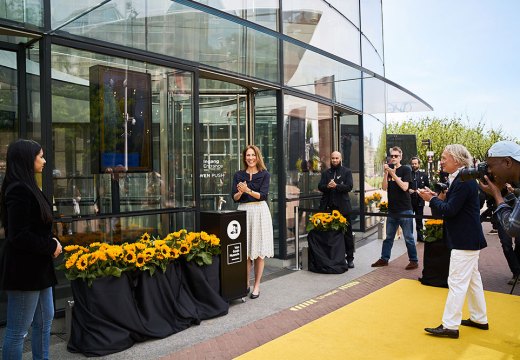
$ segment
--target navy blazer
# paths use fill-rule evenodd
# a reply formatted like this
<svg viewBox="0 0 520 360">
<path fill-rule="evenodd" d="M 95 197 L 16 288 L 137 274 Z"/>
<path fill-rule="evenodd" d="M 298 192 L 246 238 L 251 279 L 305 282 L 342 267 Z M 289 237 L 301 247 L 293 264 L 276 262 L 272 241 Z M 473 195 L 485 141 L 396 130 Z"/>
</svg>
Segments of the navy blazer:
<svg viewBox="0 0 520 360">
<path fill-rule="evenodd" d="M 2 286 L 3 290 L 13 290 L 30 291 L 41 290 L 55 285 L 57 281 L 54 269 L 53 255 L 57 247 L 57 243 L 53 238 L 52 231 L 52 223 L 44 223 L 41 218 L 39 204 L 36 197 L 26 185 L 19 183 L 12 188 L 5 196 L 5 201 L 7 212 L 6 238 L 7 242 L 5 250 L 5 272 Z"/>
<path fill-rule="evenodd" d="M 480 220 L 480 207 L 478 191 L 478 185 L 475 180 L 461 181 L 458 175 L 453 181 L 447 192 L 446 199 L 443 201 L 436 197 L 430 199 L 430 207 L 438 212 L 442 215 L 444 222 L 443 226 L 445 242 L 450 249 L 467 250 L 479 250 L 485 248 L 487 245 L 483 232 Z"/>
<path fill-rule="evenodd" d="M 353 179 L 351 170 L 343 166 L 340 166 L 336 168 L 330 168 L 323 172 L 319 183 L 318 188 L 323 194 L 320 203 L 320 210 L 328 210 L 337 208 L 343 215 L 351 213 L 351 205 L 349 195 L 348 193 L 353 190 Z M 335 189 L 331 189 L 327 187 L 330 180 L 334 180 L 337 185 Z"/>
</svg>

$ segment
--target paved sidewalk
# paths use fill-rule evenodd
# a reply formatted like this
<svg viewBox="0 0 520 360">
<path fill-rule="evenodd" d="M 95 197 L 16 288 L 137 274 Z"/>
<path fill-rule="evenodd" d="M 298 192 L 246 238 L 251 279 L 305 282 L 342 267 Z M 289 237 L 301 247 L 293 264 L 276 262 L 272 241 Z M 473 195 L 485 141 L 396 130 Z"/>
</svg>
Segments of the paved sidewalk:
<svg viewBox="0 0 520 360">
<path fill-rule="evenodd" d="M 409 271 L 403 269 L 408 262 L 404 240 L 395 240 L 391 261 L 388 267 L 378 268 L 371 268 L 370 264 L 379 258 L 382 240 L 378 239 L 367 243 L 357 249 L 355 261 L 356 267 L 343 274 L 336 275 L 311 273 L 307 271 L 293 271 L 279 277 L 270 278 L 262 283 L 260 298 L 253 300 L 249 299 L 244 303 L 236 301 L 231 304 L 228 315 L 206 321 L 164 339 L 136 343 L 131 349 L 102 358 L 104 359 L 230 359 L 257 347 L 373 292 L 399 279 L 416 279 L 421 276 L 422 268 Z M 506 283 L 511 277 L 497 235 L 487 234 L 490 225 L 486 222 L 484 229 L 489 246 L 481 252 L 480 267 L 485 289 L 508 294 L 511 287 Z M 51 350 L 51 359 L 74 359 L 85 358 L 80 354 L 71 354 L 66 349 L 66 342 L 54 335 Z M 423 244 L 418 243 L 418 252 L 422 263 Z M 23 359 L 30 359 L 30 353 L 25 353 Z M 56 328 L 64 320 L 56 320 Z M 520 295 L 520 285 L 514 292 Z"/>
</svg>

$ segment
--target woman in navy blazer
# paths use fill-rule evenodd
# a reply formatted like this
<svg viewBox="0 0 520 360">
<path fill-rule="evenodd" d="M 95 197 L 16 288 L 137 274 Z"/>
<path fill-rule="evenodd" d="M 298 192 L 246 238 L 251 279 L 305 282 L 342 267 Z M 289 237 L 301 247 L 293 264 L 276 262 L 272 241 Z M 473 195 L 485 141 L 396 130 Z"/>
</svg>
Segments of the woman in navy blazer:
<svg viewBox="0 0 520 360">
<path fill-rule="evenodd" d="M 476 327 L 484 330 L 488 329 L 486 305 L 481 277 L 478 268 L 479 251 L 487 246 L 480 220 L 480 206 L 478 192 L 478 183 L 474 180 L 462 181 L 459 174 L 460 170 L 472 165 L 472 157 L 466 148 L 458 143 L 446 146 L 441 157 L 441 164 L 444 170 L 449 173 L 449 189 L 439 195 L 428 189 L 423 190 L 418 193 L 425 201 L 429 201 L 431 209 L 442 215 L 444 222 L 444 238 L 451 251 L 448 281 L 449 290 L 441 325 L 436 328 L 426 328 L 425 331 L 436 336 L 446 336 L 452 338 L 459 338 L 459 325 Z M 462 309 L 467 294 L 470 318 L 462 321 Z"/>
<path fill-rule="evenodd" d="M 53 218 L 51 204 L 37 185 L 34 173 L 41 173 L 45 164 L 42 147 L 36 141 L 19 139 L 7 148 L 6 173 L 0 192 L 0 219 L 6 234 L 5 252 L 3 256 L 1 274 L 3 278 L 0 285 L 7 294 L 7 322 L 2 353 L 3 359 L 22 359 L 23 343 L 32 323 L 32 334 L 31 339 L 33 359 L 48 359 L 51 324 L 54 314 L 52 287 L 57 283 L 54 268 L 53 259 L 63 251 L 61 245 L 51 232 Z"/>
</svg>

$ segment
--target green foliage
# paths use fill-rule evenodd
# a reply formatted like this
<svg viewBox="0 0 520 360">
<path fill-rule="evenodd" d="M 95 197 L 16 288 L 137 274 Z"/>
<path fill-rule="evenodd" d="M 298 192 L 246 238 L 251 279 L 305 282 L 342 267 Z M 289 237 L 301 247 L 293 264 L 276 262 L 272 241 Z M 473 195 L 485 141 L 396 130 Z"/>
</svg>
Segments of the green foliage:
<svg viewBox="0 0 520 360">
<path fill-rule="evenodd" d="M 467 147 L 472 156 L 481 161 L 485 159 L 487 151 L 493 143 L 502 140 L 515 140 L 512 136 L 506 135 L 501 128 L 495 129 L 485 129 L 485 122 L 481 121 L 474 125 L 469 123 L 469 120 L 464 121 L 460 118 L 434 118 L 427 117 L 420 120 L 409 120 L 397 123 L 389 123 L 386 132 L 383 130 L 382 137 L 386 139 L 386 133 L 396 134 L 415 134 L 417 137 L 418 149 L 418 154 L 413 154 L 419 156 L 424 167 L 428 160 L 425 152 L 429 149 L 425 146 L 421 146 L 421 140 L 427 139 L 431 139 L 432 143 L 431 149 L 434 153 L 433 161 L 434 171 L 438 171 L 437 165 L 443 150 L 446 145 L 451 144 L 462 144 Z M 380 142 L 379 152 L 385 153 L 386 149 L 386 143 Z"/>
</svg>

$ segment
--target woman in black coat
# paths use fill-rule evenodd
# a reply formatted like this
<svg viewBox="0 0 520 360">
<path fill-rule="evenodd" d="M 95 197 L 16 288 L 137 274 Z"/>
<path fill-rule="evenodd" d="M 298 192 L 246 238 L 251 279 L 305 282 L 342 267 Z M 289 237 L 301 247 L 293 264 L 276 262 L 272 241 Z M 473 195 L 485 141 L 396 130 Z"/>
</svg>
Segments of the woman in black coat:
<svg viewBox="0 0 520 360">
<path fill-rule="evenodd" d="M 35 173 L 41 173 L 46 162 L 40 145 L 36 141 L 20 139 L 10 145 L 7 150 L 6 173 L 0 192 L 0 219 L 5 231 L 6 238 L 0 241 L 6 241 L 2 261 L 2 271 L 1 288 L 7 292 L 7 322 L 2 354 L 4 359 L 21 359 L 24 340 L 32 323 L 32 334 L 31 341 L 33 358 L 48 359 L 51 323 L 54 315 L 52 288 L 57 282 L 54 270 L 53 259 L 61 253 L 62 248 L 57 238 L 52 235 L 52 211 L 51 204 L 38 186 L 35 177 Z"/>
</svg>

